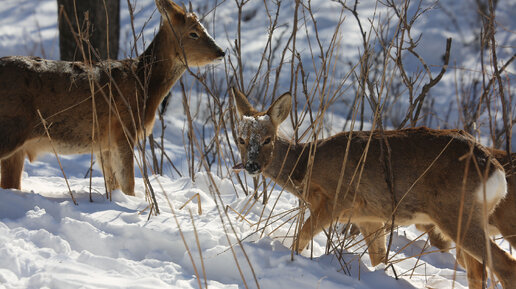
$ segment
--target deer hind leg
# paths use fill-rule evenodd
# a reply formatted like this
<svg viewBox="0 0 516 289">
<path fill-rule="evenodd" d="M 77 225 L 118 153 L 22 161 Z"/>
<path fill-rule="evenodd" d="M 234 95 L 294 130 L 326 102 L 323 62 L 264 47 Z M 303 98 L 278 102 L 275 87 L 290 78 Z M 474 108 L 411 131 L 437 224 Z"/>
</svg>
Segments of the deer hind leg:
<svg viewBox="0 0 516 289">
<path fill-rule="evenodd" d="M 459 248 L 456 249 L 457 254 L 456 257 L 459 264 L 467 270 L 468 287 L 471 289 L 482 289 L 484 285 L 484 280 L 487 280 L 483 264 L 478 261 L 473 257 Z"/>
<path fill-rule="evenodd" d="M 102 152 L 96 153 L 96 158 L 100 165 L 102 169 L 105 181 L 107 192 L 112 192 L 112 191 L 120 188 L 120 185 L 113 170 L 111 151 L 104 151 Z"/>
<path fill-rule="evenodd" d="M 122 140 L 118 141 L 115 147 L 112 152 L 111 161 L 112 169 L 114 173 L 115 179 L 120 185 L 123 191 L 126 195 L 135 196 L 134 189 L 135 182 L 134 179 L 134 157 L 133 146 L 129 144 L 125 138 Z"/>
<path fill-rule="evenodd" d="M 484 266 L 470 255 L 459 248 L 456 248 L 456 260 L 462 267 L 466 269 L 467 273 L 468 284 L 470 289 L 481 289 L 483 285 L 483 280 L 486 280 Z M 427 232 L 431 245 L 443 251 L 448 251 L 452 246 L 452 241 L 439 230 L 439 228 L 432 224 L 416 224 L 416 228 L 421 231 Z"/>
<path fill-rule="evenodd" d="M 451 240 L 442 234 L 436 226 L 431 224 L 416 224 L 416 228 L 421 231 L 423 232 L 427 232 L 431 245 L 443 251 L 447 251 L 452 247 Z"/>
<path fill-rule="evenodd" d="M 386 263 L 386 255 L 387 251 L 386 246 L 386 237 L 383 223 L 369 222 L 356 223 L 367 244 L 370 258 L 372 266 L 376 266 L 381 263 Z"/>
<path fill-rule="evenodd" d="M 510 288 L 516 284 L 516 260 L 506 252 L 499 247 L 490 239 L 486 240 L 486 233 L 483 228 L 483 222 L 479 207 L 473 210 L 470 223 L 467 224 L 469 217 L 466 213 L 462 218 L 464 222 L 460 226 L 460 240 L 456 240 L 459 226 L 458 221 L 458 215 L 450 212 L 459 212 L 458 208 L 448 208 L 445 214 L 437 214 L 432 217 L 441 231 L 449 237 L 453 239 L 464 255 L 463 264 L 467 271 L 472 270 L 472 272 L 468 272 L 468 282 L 471 286 L 482 285 L 482 273 L 478 275 L 478 263 L 482 261 L 487 254 L 486 251 L 488 242 L 492 258 L 492 270 L 495 273 L 505 289 Z M 470 208 L 465 205 L 464 212 L 469 212 Z"/>
<path fill-rule="evenodd" d="M 5 189 L 16 189 L 21 190 L 21 178 L 23 170 L 25 157 L 25 152 L 23 149 L 19 149 L 19 150 L 10 156 L 6 158 L 1 161 L 1 179 L 0 186 Z"/>
</svg>

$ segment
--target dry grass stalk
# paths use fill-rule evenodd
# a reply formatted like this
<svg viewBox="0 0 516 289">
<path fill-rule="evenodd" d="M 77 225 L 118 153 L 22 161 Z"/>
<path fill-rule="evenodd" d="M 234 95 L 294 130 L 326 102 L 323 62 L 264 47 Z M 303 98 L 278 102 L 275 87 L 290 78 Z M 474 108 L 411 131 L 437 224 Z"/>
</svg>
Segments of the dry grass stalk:
<svg viewBox="0 0 516 289">
<path fill-rule="evenodd" d="M 195 198 L 197 199 L 198 213 L 200 215 L 202 215 L 202 211 L 201 200 L 199 193 L 196 193 L 185 202 L 179 209 L 181 210 L 190 202 Z"/>
<path fill-rule="evenodd" d="M 52 139 L 48 131 L 47 123 L 45 119 L 42 116 L 39 110 L 39 108 L 37 111 L 39 116 L 41 120 L 42 125 L 43 125 L 48 138 L 53 150 L 55 156 L 57 161 L 58 161 L 59 166 L 62 173 L 68 189 L 73 202 L 75 205 L 79 205 L 78 204 L 74 197 L 69 184 L 68 180 L 64 171 L 57 153 L 53 145 Z"/>
</svg>

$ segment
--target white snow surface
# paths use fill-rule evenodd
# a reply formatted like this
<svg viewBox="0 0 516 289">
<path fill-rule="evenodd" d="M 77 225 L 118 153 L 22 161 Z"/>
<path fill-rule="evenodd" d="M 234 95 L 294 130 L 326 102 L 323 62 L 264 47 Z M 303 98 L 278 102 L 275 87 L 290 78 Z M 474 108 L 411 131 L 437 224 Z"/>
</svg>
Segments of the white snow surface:
<svg viewBox="0 0 516 289">
<path fill-rule="evenodd" d="M 291 260 L 290 241 L 283 241 L 286 228 L 264 237 L 245 221 L 238 221 L 238 216 L 231 211 L 228 215 L 232 222 L 233 232 L 226 218 L 220 219 L 216 202 L 221 202 L 240 212 L 249 200 L 240 189 L 238 198 L 230 181 L 213 176 L 221 194 L 220 199 L 214 197 L 210 192 L 207 173 L 198 173 L 194 184 L 190 178 L 153 177 L 152 185 L 165 190 L 156 195 L 161 206 L 161 215 L 149 217 L 147 206 L 142 192 L 129 198 L 119 191 L 115 192 L 110 202 L 103 194 L 93 193 L 93 202 L 89 202 L 89 179 L 70 178 L 70 184 L 79 205 L 74 205 L 61 178 L 25 177 L 23 191 L 1 190 L 0 215 L 0 282 L 3 288 L 199 288 L 198 283 L 204 288 L 236 288 L 263 288 L 423 288 L 427 286 L 438 288 L 451 287 L 454 274 L 454 259 L 451 253 L 434 253 L 423 257 L 410 279 L 411 269 L 418 260 L 411 258 L 395 265 L 396 273 L 404 275 L 397 281 L 391 269 L 371 268 L 368 255 L 358 256 L 364 249 L 358 249 L 344 258 L 349 262 L 347 273 L 343 272 L 334 255 L 324 255 L 325 236 L 319 235 L 314 241 L 314 253 L 317 257 L 311 259 L 307 251 Z M 417 230 L 408 228 L 396 232 L 393 247 L 396 251 L 418 236 Z M 426 241 L 418 240 L 394 258 L 401 259 L 421 252 Z M 256 204 L 246 218 L 252 224 L 257 223 L 263 210 L 265 215 L 271 214 L 269 209 Z M 283 198 L 274 212 L 283 212 L 296 206 L 295 198 Z M 459 268 L 456 273 L 455 288 L 465 288 L 465 273 Z M 196 199 L 181 209 L 182 204 L 198 193 L 203 211 L 199 214 Z M 103 179 L 97 176 L 93 181 L 93 188 L 100 189 L 103 185 Z M 143 181 L 139 178 L 136 191 L 143 192 Z M 171 202 L 173 210 L 167 205 L 165 194 Z M 234 234 L 242 241 L 239 246 Z M 266 229 L 265 234 L 270 234 L 272 229 Z"/>
<path fill-rule="evenodd" d="M 181 105 L 171 105 L 166 116 L 165 148 L 184 176 L 169 172 L 164 176 L 150 176 L 161 214 L 150 216 L 141 173 L 136 173 L 136 196 L 130 197 L 117 190 L 111 200 L 106 199 L 103 179 L 98 167 L 94 167 L 92 180 L 83 177 L 90 165 L 90 155 L 59 157 L 78 205 L 74 205 L 64 178 L 55 157 L 49 154 L 32 163 L 26 163 L 21 191 L 0 189 L 0 289 L 35 288 L 295 288 L 362 288 L 374 289 L 415 288 L 467 288 L 466 272 L 456 264 L 453 250 L 449 253 L 436 252 L 417 257 L 421 252 L 437 250 L 426 243 L 426 234 L 411 244 L 421 234 L 412 226 L 395 230 L 390 254 L 396 261 L 392 267 L 372 267 L 363 242 L 356 244 L 343 256 L 347 264 L 344 270 L 335 254 L 325 255 L 326 236 L 320 233 L 314 240 L 312 258 L 308 249 L 301 255 L 292 255 L 290 248 L 293 232 L 290 210 L 298 206 L 297 198 L 275 187 L 268 205 L 264 206 L 259 202 L 247 210 L 254 198 L 246 196 L 231 174 L 217 175 L 206 172 L 198 172 L 194 179 L 188 177 L 187 158 L 184 147 L 186 118 Z M 15 55 L 34 55 L 52 59 L 59 59 L 56 0 L 6 0 L 0 8 L 0 56 Z M 440 64 L 446 37 L 455 37 L 451 63 L 473 70 L 479 70 L 478 57 L 473 49 L 465 44 L 476 40 L 470 39 L 475 15 L 473 1 L 454 1 L 450 5 L 432 10 L 414 29 L 423 32 L 420 54 L 431 64 Z M 252 0 L 244 12 L 258 15 L 243 23 L 242 52 L 245 56 L 246 77 L 255 72 L 267 35 L 267 22 L 262 0 Z M 215 10 L 217 22 L 216 28 L 207 16 L 205 26 L 220 45 L 228 50 L 236 35 L 235 9 L 234 1 L 225 1 Z M 496 36 L 506 45 L 499 58 L 513 54 L 516 41 L 515 1 L 500 1 L 497 18 L 502 28 Z M 310 2 L 316 13 L 320 37 L 324 43 L 328 41 L 341 14 L 338 4 L 325 0 L 314 0 Z M 149 43 L 158 27 L 159 17 L 152 0 L 137 0 L 134 26 L 139 29 L 152 17 L 144 29 L 145 44 L 139 43 L 140 48 Z M 356 58 L 361 39 L 353 18 L 348 14 L 343 30 L 342 57 Z M 120 57 L 134 56 L 127 2 L 122 0 Z M 435 101 L 445 111 L 455 98 L 453 71 L 449 72 L 434 93 L 443 95 Z M 376 1 L 359 1 L 364 23 L 373 13 Z M 343 123 L 344 108 L 333 108 L 335 123 Z M 291 17 L 295 1 L 285 1 L 282 12 Z M 275 223 L 263 229 L 265 217 L 279 215 Z M 298 41 L 300 51 L 310 51 L 307 42 Z M 280 89 L 288 89 L 290 79 L 280 80 Z M 508 77 L 514 80 L 514 66 L 510 66 Z M 509 250 L 506 242 L 498 241 L 503 248 Z M 206 1 L 211 9 L 217 1 Z M 196 8 L 204 1 L 192 1 Z M 223 73 L 223 65 L 213 67 Z M 459 32 L 450 19 L 462 28 Z M 236 212 L 244 212 L 245 221 Z"/>
</svg>

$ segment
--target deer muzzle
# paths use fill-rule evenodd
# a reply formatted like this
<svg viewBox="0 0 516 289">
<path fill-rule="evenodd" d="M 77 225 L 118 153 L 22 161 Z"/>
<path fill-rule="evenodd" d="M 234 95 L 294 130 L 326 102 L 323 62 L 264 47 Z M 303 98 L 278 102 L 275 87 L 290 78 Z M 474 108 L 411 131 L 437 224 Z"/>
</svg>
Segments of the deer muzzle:
<svg viewBox="0 0 516 289">
<path fill-rule="evenodd" d="M 252 175 L 260 173 L 261 168 L 259 164 L 256 162 L 248 162 L 245 164 L 245 168 L 248 173 Z"/>
</svg>

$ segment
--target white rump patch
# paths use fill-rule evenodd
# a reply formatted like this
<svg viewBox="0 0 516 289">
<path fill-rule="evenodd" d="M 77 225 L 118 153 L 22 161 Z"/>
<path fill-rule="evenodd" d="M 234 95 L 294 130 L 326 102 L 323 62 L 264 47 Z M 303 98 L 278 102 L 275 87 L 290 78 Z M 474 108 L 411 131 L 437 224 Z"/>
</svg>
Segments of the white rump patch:
<svg viewBox="0 0 516 289">
<path fill-rule="evenodd" d="M 489 203 L 497 202 L 501 199 L 504 198 L 507 192 L 507 186 L 506 182 L 505 173 L 500 170 L 496 170 L 487 180 L 485 183 L 485 200 Z M 482 182 L 476 190 L 476 196 L 478 201 L 483 202 L 484 200 L 484 185 Z"/>
</svg>

